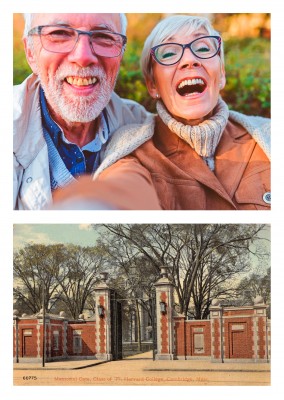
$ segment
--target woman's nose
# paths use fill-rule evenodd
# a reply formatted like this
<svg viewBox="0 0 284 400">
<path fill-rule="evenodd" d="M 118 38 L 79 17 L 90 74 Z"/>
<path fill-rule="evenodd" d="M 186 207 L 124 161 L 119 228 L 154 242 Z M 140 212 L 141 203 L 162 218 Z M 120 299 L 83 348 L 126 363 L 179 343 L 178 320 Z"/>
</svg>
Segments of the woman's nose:
<svg viewBox="0 0 284 400">
<path fill-rule="evenodd" d="M 80 34 L 79 36 L 76 44 L 72 51 L 68 54 L 69 61 L 77 63 L 80 67 L 85 67 L 97 61 L 97 57 L 95 53 L 93 52 L 90 41 L 89 36 L 85 34 Z"/>
<path fill-rule="evenodd" d="M 182 68 L 186 68 L 199 67 L 201 66 L 201 62 L 200 61 L 193 53 L 189 48 L 185 48 L 183 55 L 179 63 L 181 69 Z"/>
</svg>

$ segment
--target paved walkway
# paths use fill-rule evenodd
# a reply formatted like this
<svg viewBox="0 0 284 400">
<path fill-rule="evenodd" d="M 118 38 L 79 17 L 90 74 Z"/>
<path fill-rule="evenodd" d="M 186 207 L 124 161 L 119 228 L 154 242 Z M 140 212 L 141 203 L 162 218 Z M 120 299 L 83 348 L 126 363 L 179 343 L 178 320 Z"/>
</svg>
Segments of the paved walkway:
<svg viewBox="0 0 284 400">
<path fill-rule="evenodd" d="M 270 371 L 270 363 L 258 363 L 244 362 L 242 363 L 238 362 L 212 363 L 209 359 L 191 360 L 159 360 L 153 361 L 151 352 L 141 354 L 130 356 L 122 360 L 112 362 L 96 360 L 71 360 L 47 362 L 45 363 L 45 367 L 42 367 L 41 361 L 37 363 L 27 362 L 14 363 L 14 370 L 72 370 L 83 369 L 107 363 L 110 365 L 114 363 L 121 363 L 132 360 L 137 362 L 142 361 L 146 371 L 196 371 L 209 371 L 213 370 L 218 371 L 226 371 L 230 370 L 235 371 Z"/>
<path fill-rule="evenodd" d="M 121 385 L 217 385 L 270 385 L 270 364 L 264 363 L 211 363 L 210 360 L 193 360 L 153 361 L 151 352 L 129 357 L 123 360 L 108 362 L 93 360 L 67 361 L 53 362 L 46 363 L 44 368 L 40 363 L 24 363 L 14 364 L 14 385 L 21 385 Z"/>
<path fill-rule="evenodd" d="M 77 360 L 75 361 L 71 360 L 65 361 L 67 360 L 63 361 L 46 362 L 44 368 L 41 362 L 24 362 L 14 363 L 13 367 L 15 371 L 16 370 L 70 370 L 85 369 L 97 365 L 102 364 L 108 361 L 92 360 Z"/>
</svg>

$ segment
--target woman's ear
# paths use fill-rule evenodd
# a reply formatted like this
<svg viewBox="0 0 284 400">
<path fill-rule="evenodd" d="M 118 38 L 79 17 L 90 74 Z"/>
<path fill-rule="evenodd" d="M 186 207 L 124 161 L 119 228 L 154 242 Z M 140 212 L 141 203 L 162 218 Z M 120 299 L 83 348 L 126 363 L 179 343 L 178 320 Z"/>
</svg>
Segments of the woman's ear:
<svg viewBox="0 0 284 400">
<path fill-rule="evenodd" d="M 151 78 L 147 77 L 146 80 L 146 85 L 149 93 L 152 98 L 157 98 L 157 94 L 159 94 L 157 90 L 156 84 L 155 83 Z"/>
<path fill-rule="evenodd" d="M 35 56 L 34 46 L 30 46 L 30 45 L 27 38 L 25 38 L 23 39 L 25 52 L 27 61 L 30 67 L 36 75 L 38 70 Z"/>
<path fill-rule="evenodd" d="M 219 85 L 221 91 L 225 86 L 226 84 L 226 75 L 224 65 L 221 65 L 220 78 L 220 80 Z"/>
</svg>

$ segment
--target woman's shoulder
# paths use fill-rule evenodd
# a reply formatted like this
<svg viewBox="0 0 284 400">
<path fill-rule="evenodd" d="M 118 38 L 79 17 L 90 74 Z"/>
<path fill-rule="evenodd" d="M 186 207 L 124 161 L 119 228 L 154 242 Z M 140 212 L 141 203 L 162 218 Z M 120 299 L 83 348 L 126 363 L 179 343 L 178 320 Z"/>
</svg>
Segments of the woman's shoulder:
<svg viewBox="0 0 284 400">
<path fill-rule="evenodd" d="M 247 131 L 264 151 L 270 159 L 271 127 L 271 119 L 259 116 L 250 116 L 234 111 L 230 110 L 229 119 L 239 124 L 244 127 Z"/>
<path fill-rule="evenodd" d="M 253 128 L 270 127 L 271 120 L 268 118 L 260 116 L 251 115 L 247 115 L 236 111 L 230 110 L 229 113 L 229 118 L 234 121 L 244 126 L 248 126 L 249 128 Z"/>
</svg>

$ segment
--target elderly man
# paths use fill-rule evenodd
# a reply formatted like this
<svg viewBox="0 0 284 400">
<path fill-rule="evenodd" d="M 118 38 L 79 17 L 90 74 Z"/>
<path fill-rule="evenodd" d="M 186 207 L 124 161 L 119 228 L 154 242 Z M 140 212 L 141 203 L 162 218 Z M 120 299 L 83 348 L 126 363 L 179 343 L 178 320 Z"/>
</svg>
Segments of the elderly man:
<svg viewBox="0 0 284 400">
<path fill-rule="evenodd" d="M 119 98 L 113 91 L 126 43 L 126 18 L 124 14 L 25 14 L 25 22 L 24 43 L 27 60 L 33 72 L 21 85 L 15 87 L 14 96 L 14 208 L 38 210 L 50 208 L 53 201 L 53 194 L 56 189 L 68 186 L 71 182 L 72 194 L 78 190 L 80 200 L 80 185 L 75 186 L 81 175 L 94 173 L 101 161 L 101 157 L 112 133 L 125 124 L 144 123 L 148 116 L 144 108 L 135 102 Z M 107 184 L 98 184 L 97 191 L 102 194 L 95 200 L 105 208 L 122 208 L 115 202 L 104 206 L 104 191 L 120 190 L 115 178 Z M 75 208 L 81 207 L 76 203 Z"/>
</svg>

